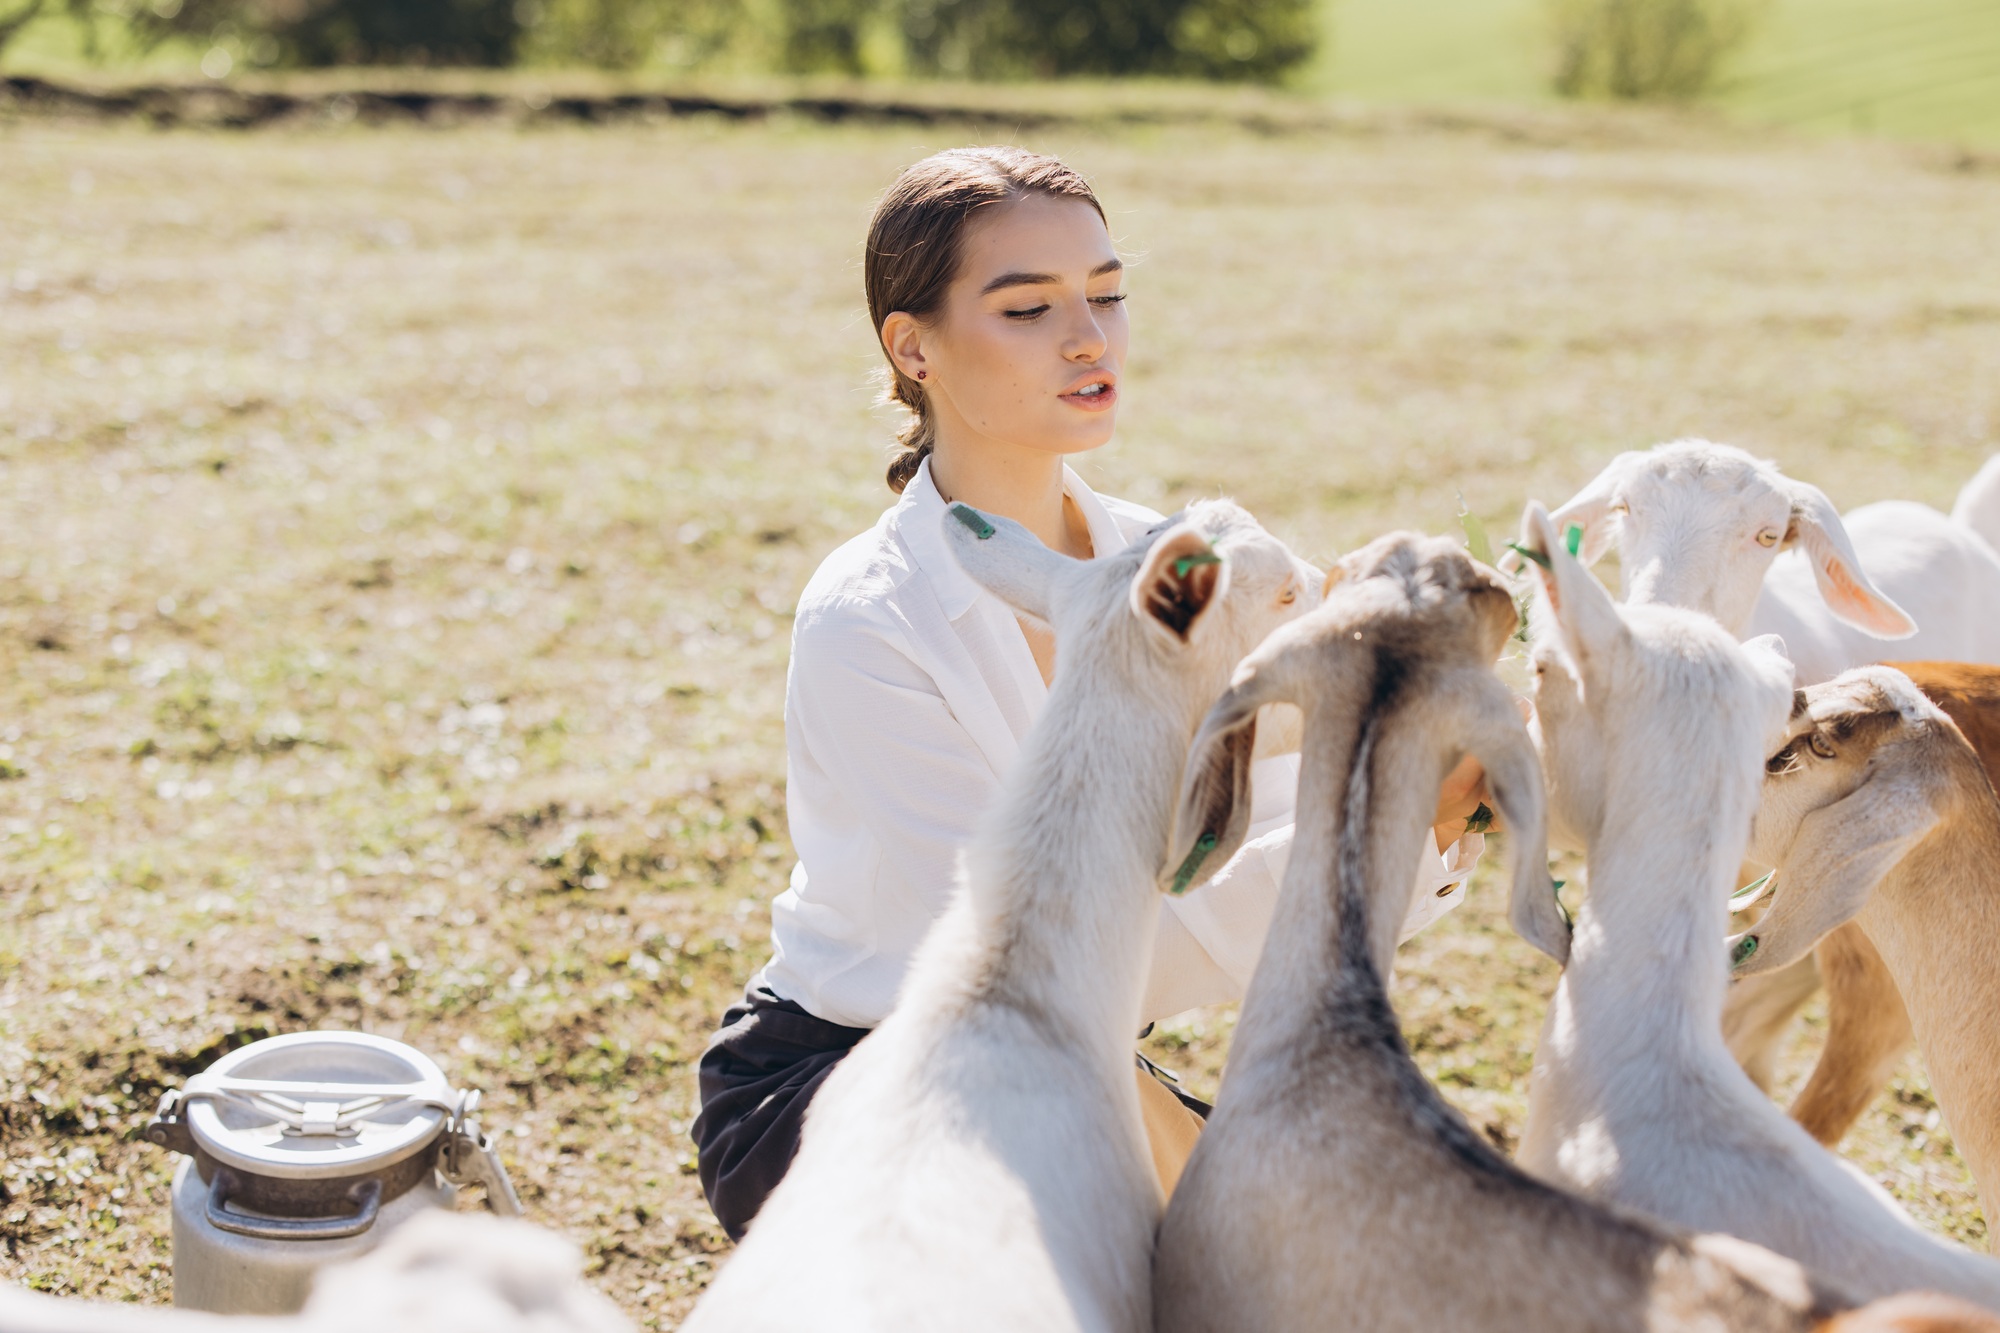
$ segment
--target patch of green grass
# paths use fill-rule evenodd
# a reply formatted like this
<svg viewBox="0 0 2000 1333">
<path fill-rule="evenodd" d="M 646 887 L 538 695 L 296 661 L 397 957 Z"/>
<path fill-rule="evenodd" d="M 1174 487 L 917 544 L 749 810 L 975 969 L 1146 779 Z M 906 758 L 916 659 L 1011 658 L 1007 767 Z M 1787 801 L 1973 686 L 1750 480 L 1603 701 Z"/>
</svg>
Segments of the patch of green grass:
<svg viewBox="0 0 2000 1333">
<path fill-rule="evenodd" d="M 1981 0 L 1771 0 L 1743 50 L 1726 67 L 1708 101 L 1748 120 L 1821 130 L 1874 132 L 1985 143 L 2000 142 L 2000 9 Z M 1357 97 L 1398 100 L 1547 100 L 1551 61 L 1543 0 L 1437 0 L 1418 6 L 1395 0 L 1335 0 L 1325 9 L 1329 34 L 1325 54 L 1304 79 L 1309 88 Z"/>
<path fill-rule="evenodd" d="M 881 511 L 892 422 L 877 405 L 857 256 L 871 201 L 901 166 L 962 132 L 808 127 L 782 120 L 756 128 L 694 121 L 611 129 L 174 132 L 16 124 L 0 144 L 0 683 L 0 871 L 0 1277 L 96 1296 L 165 1299 L 168 1157 L 135 1137 L 159 1093 L 242 1040 L 317 1025 L 369 1028 L 419 1043 L 486 1103 L 532 1216 L 580 1239 L 602 1287 L 652 1326 L 678 1319 L 726 1251 L 692 1177 L 693 1064 L 717 1016 L 766 955 L 767 905 L 788 874 L 781 710 L 790 609 L 817 560 Z M 1945 505 L 2000 434 L 2000 381 L 1989 373 L 2000 313 L 1964 295 L 2000 286 L 2000 179 L 1895 147 L 1777 142 L 1676 119 L 1583 110 L 1438 126 L 1384 116 L 1366 132 L 1259 136 L 1208 128 L 1030 135 L 1092 176 L 1128 255 L 1134 340 L 1119 442 L 1080 464 L 1093 485 L 1161 507 L 1226 490 L 1320 560 L 1394 525 L 1455 533 L 1461 493 L 1498 543 L 1529 495 L 1557 503 L 1617 449 L 1698 432 L 1769 453 L 1846 504 L 1896 494 Z M 1486 881 L 1465 909 L 1404 949 L 1397 992 L 1418 1058 L 1497 1143 L 1519 1136 L 1527 1065 L 1552 972 L 1510 934 Z M 1914 1062 L 1849 1144 L 1933 1228 L 1976 1237 L 1984 1225 Z M 1163 1024 L 1153 1051 L 1212 1093 L 1234 1019 L 1228 1006 Z"/>
</svg>

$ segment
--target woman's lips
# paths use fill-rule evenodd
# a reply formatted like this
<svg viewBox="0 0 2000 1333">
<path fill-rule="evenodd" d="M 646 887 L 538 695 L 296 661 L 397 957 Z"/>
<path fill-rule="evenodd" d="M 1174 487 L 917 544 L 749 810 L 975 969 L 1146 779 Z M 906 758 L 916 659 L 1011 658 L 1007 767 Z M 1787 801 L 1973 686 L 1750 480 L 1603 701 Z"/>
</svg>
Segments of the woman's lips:
<svg viewBox="0 0 2000 1333">
<path fill-rule="evenodd" d="M 1087 394 L 1081 390 L 1061 395 L 1062 400 L 1079 409 L 1088 412 L 1099 412 L 1107 410 L 1114 405 L 1117 399 L 1117 389 L 1112 383 L 1095 382 L 1083 388 L 1099 390 Z"/>
</svg>

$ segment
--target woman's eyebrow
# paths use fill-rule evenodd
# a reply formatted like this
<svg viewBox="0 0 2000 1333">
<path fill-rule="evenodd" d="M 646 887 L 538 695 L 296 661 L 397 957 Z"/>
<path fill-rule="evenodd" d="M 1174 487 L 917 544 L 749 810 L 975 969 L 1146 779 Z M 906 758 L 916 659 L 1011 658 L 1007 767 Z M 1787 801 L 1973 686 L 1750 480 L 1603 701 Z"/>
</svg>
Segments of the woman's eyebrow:
<svg viewBox="0 0 2000 1333">
<path fill-rule="evenodd" d="M 1059 283 L 1062 279 L 1056 274 L 1021 272 L 1017 271 L 1003 274 L 988 282 L 981 290 L 981 296 L 1010 287 L 1024 285 L 1046 285 Z M 1099 265 L 1090 272 L 1089 277 L 1093 278 L 1122 270 L 1124 266 L 1121 260 L 1113 258 Z"/>
</svg>

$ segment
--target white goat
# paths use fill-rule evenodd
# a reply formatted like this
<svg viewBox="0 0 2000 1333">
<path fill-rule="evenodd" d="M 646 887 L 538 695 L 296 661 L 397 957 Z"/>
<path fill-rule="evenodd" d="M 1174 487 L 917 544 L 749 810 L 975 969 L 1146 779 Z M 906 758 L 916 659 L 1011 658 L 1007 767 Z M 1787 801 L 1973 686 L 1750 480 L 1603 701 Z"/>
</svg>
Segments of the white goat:
<svg viewBox="0 0 2000 1333">
<path fill-rule="evenodd" d="M 2000 530 L 2000 458 L 1965 486 L 1951 520 L 1923 505 L 1894 501 L 1866 505 L 1841 518 L 1823 493 L 1738 449 L 1695 439 L 1620 455 L 1551 518 L 1559 531 L 1581 526 L 1583 563 L 1593 563 L 1615 543 L 1620 547 L 1624 600 L 1681 606 L 1709 613 L 1740 638 L 1775 632 L 1784 639 L 1800 685 L 1813 685 L 1851 667 L 1880 661 L 1891 638 L 1898 657 L 2000 664 L 2000 559 L 1990 543 Z M 1872 1017 L 1894 1007 L 1893 981 L 1858 931 L 1842 930 L 1824 946 L 1822 968 L 1804 959 L 1788 971 L 1764 973 L 1731 989 L 1722 1024 L 1732 1052 L 1759 1085 L 1769 1089 L 1781 1039 L 1824 975 L 1832 992 L 1829 1031 L 1815 1075 L 1792 1109 L 1825 1142 L 1834 1144 L 1882 1081 L 1877 1072 L 1901 1051 Z"/>
<path fill-rule="evenodd" d="M 1803 692 L 1785 747 L 1768 762 L 1762 806 L 1754 824 L 1750 851 L 1761 862 L 1778 867 L 1770 908 L 1749 932 L 1730 943 L 1739 976 L 1788 965 L 1844 921 L 1855 920 L 1888 966 L 1914 1029 L 1942 1112 L 1991 1212 L 2000 1209 L 2000 1032 L 1989 1018 L 2000 1009 L 2000 819 L 2000 805 L 1979 757 L 1951 719 L 1904 674 L 1886 667 L 1858 668 Z"/>
<path fill-rule="evenodd" d="M 830 1076 L 808 1111 L 798 1157 L 689 1323 L 688 1331 L 760 1330 L 1151 1329 L 1151 1246 L 1163 1199 L 1143 1138 L 1132 1058 L 1176 785 L 1196 723 L 1244 653 L 1307 602 L 1287 603 L 1286 586 L 1313 573 L 1236 506 L 1218 500 L 1191 506 L 1182 521 L 1120 554 L 1082 563 L 1051 551 L 1016 524 L 959 507 L 950 537 L 968 573 L 1019 611 L 1053 625 L 1059 647 L 1056 675 L 1044 710 L 967 856 L 964 889 L 923 946 L 892 1013 Z"/>
<path fill-rule="evenodd" d="M 398 1226 L 367 1256 L 320 1272 L 303 1312 L 287 1316 L 225 1316 L 192 1311 L 39 1296 L 0 1283 L 0 1333 L 348 1333 L 359 1328 L 371 1333 L 632 1333 L 632 1325 L 610 1301 L 579 1278 L 581 1259 L 573 1243 L 525 1222 L 427 1211 Z"/>
<path fill-rule="evenodd" d="M 1537 721 L 1551 796 L 1551 820 L 1588 850 L 1589 890 L 1536 1053 L 1521 1162 L 1544 1179 L 1693 1228 L 1727 1232 L 1785 1254 L 1870 1299 L 1917 1287 L 1944 1291 L 2000 1310 L 2000 1263 L 1926 1234 L 1873 1182 L 1831 1154 L 1773 1106 L 1730 1057 L 1719 1030 L 1728 966 L 1722 947 L 1728 898 L 1746 849 L 1767 755 L 1781 747 L 1793 700 L 1790 664 L 1763 640 L 1738 645 L 1712 618 L 1676 607 L 1617 604 L 1561 543 L 1546 512 L 1531 504 L 1523 540 L 1549 567 L 1540 579 L 1548 615 L 1536 615 Z"/>
<path fill-rule="evenodd" d="M 1960 492 L 1951 517 L 1954 522 L 1978 533 L 1995 552 L 2000 552 L 2000 453 L 1990 458 Z"/>
<path fill-rule="evenodd" d="M 1884 657 L 1883 639 L 1898 640 L 1899 657 L 2000 663 L 2000 618 L 1989 613 L 2000 601 L 2000 558 L 1977 529 L 1915 502 L 1883 500 L 1840 515 L 1822 491 L 1735 447 L 1689 439 L 1618 456 L 1587 486 L 1551 516 L 1558 532 L 1581 526 L 1583 562 L 1591 565 L 1615 544 L 1619 548 L 1624 601 L 1687 607 L 1709 613 L 1740 638 L 1774 633 L 1783 637 L 1801 683 L 1811 684 Z M 1983 471 L 1960 498 L 1959 511 L 1979 510 Z"/>
<path fill-rule="evenodd" d="M 1250 815 L 1244 789 L 1261 707 L 1280 701 L 1302 707 L 1305 729 L 1296 839 L 1275 919 L 1241 1012 L 1220 1101 L 1167 1208 L 1154 1269 L 1156 1324 L 1165 1333 L 1275 1333 L 1343 1327 L 1382 1333 L 1816 1328 L 1842 1301 L 1791 1262 L 1728 1237 L 1689 1237 L 1550 1188 L 1513 1168 L 1441 1098 L 1408 1056 L 1385 986 L 1439 784 L 1464 753 L 1478 755 L 1506 824 L 1514 879 L 1511 913 L 1518 930 L 1560 959 L 1569 931 L 1546 873 L 1540 769 L 1512 699 L 1490 668 L 1517 624 L 1512 600 L 1494 576 L 1447 540 L 1385 536 L 1342 562 L 1325 605 L 1274 634 L 1247 659 L 1197 735 L 1176 824 L 1176 855 L 1213 840 L 1218 857 L 1241 841 Z"/>
</svg>

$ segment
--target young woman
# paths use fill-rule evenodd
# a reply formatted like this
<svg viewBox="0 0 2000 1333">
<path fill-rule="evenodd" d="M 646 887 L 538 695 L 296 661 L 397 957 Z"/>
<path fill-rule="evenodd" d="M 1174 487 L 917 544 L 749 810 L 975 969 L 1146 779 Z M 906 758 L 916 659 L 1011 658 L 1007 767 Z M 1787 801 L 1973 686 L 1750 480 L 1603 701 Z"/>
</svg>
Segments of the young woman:
<svg viewBox="0 0 2000 1333">
<path fill-rule="evenodd" d="M 957 857 L 1041 708 L 1059 649 L 1042 626 L 1022 620 L 960 571 L 944 540 L 945 507 L 954 500 L 1019 520 L 1052 548 L 1081 559 L 1116 552 L 1161 520 L 1158 513 L 1092 492 L 1063 461 L 1111 439 L 1128 339 L 1121 266 L 1098 201 L 1083 179 L 1055 159 L 1010 147 L 942 152 L 907 169 L 877 207 L 866 242 L 865 279 L 870 316 L 889 364 L 890 396 L 912 414 L 887 481 L 900 498 L 873 527 L 829 555 L 806 588 L 796 614 L 786 706 L 789 826 L 800 860 L 773 908 L 773 958 L 729 1011 L 700 1064 L 701 1113 L 694 1125 L 702 1186 L 725 1231 L 738 1238 L 791 1162 L 807 1103 L 835 1063 L 887 1015 L 913 954 L 953 893 Z M 1203 887 L 1164 903 L 1145 1012 L 1155 1018 L 1241 995 L 1259 954 L 1289 850 L 1298 761 L 1293 755 L 1256 766 L 1252 840 Z M 1479 779 L 1476 767 L 1455 775 L 1438 813 L 1437 844 L 1407 934 L 1459 903 L 1482 839 L 1465 831 Z M 1142 1098 L 1162 1180 L 1170 1187 L 1206 1108 L 1142 1075 Z"/>
</svg>

